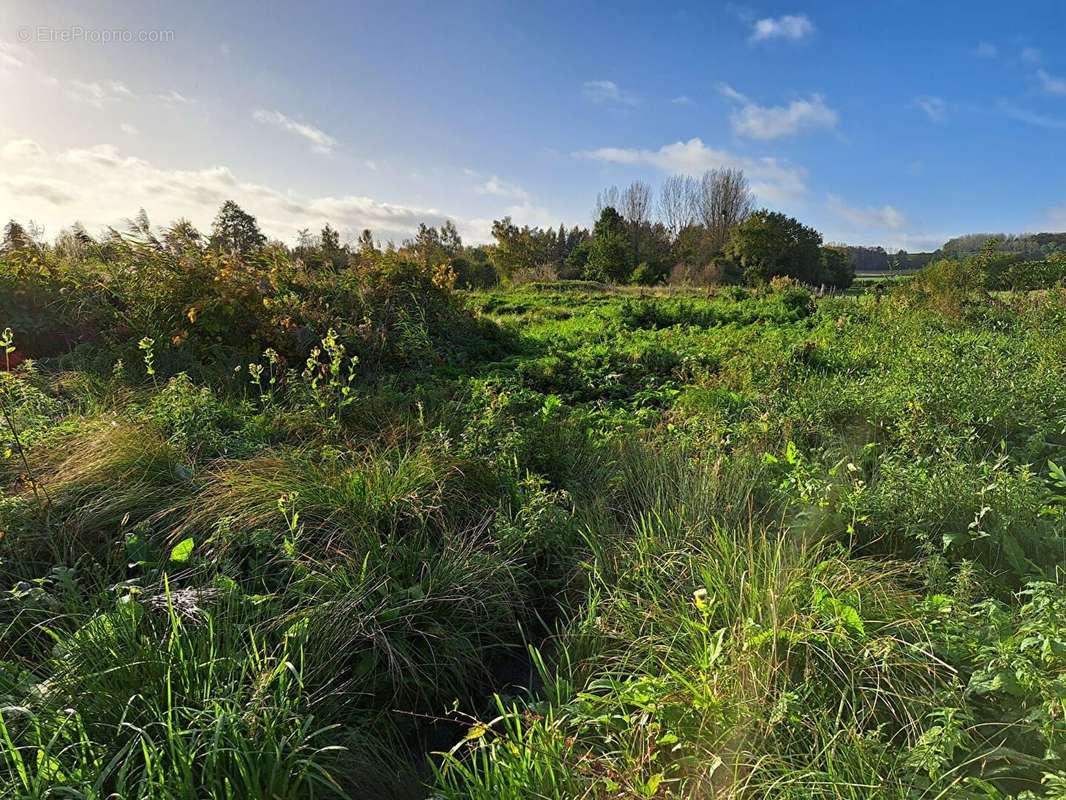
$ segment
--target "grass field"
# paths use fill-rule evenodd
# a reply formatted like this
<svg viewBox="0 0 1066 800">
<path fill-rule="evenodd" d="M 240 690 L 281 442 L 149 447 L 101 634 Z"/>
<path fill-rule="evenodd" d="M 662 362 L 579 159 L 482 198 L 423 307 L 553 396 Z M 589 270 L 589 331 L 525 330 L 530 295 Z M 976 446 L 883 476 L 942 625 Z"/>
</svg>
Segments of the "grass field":
<svg viewBox="0 0 1066 800">
<path fill-rule="evenodd" d="M 66 339 L 13 323 L 2 386 L 5 457 L 0 472 L 0 796 L 24 798 L 840 798 L 1066 797 L 1066 477 L 1066 300 L 1062 290 L 1001 296 L 892 287 L 882 299 L 870 294 L 816 300 L 798 285 L 696 292 L 629 290 L 560 282 L 465 294 L 428 279 L 385 295 L 373 281 L 352 291 L 400 314 L 322 312 L 340 333 L 282 322 L 285 331 L 317 330 L 301 351 L 221 324 L 208 340 L 174 333 L 132 300 L 121 305 L 123 323 L 107 326 L 88 301 L 64 305 L 89 283 L 32 280 L 22 273 L 16 288 L 38 297 Z"/>
</svg>

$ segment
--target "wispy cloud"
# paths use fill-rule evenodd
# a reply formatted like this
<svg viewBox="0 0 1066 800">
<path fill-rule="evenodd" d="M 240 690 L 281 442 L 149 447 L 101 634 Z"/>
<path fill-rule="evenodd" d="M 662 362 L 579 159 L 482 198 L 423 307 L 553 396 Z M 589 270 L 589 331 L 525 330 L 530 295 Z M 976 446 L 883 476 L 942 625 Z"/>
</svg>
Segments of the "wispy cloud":
<svg viewBox="0 0 1066 800">
<path fill-rule="evenodd" d="M 764 140 L 787 137 L 822 128 L 831 130 L 839 123 L 839 114 L 825 103 L 822 97 L 816 94 L 807 99 L 797 99 L 785 106 L 760 106 L 730 86 L 721 84 L 718 91 L 739 105 L 729 115 L 734 132 L 742 136 Z"/>
<path fill-rule="evenodd" d="M 706 171 L 721 167 L 740 167 L 747 174 L 757 195 L 767 201 L 778 202 L 791 200 L 805 193 L 804 171 L 773 158 L 749 158 L 706 146 L 699 137 L 664 145 L 657 150 L 630 148 L 606 147 L 574 153 L 576 157 L 623 165 L 649 165 L 669 174 L 699 175 Z"/>
<path fill-rule="evenodd" d="M 1048 93 L 1061 95 L 1066 94 L 1066 78 L 1059 77 L 1051 75 L 1042 68 L 1036 72 L 1039 79 L 1043 90 Z"/>
<path fill-rule="evenodd" d="M 530 200 L 530 195 L 527 191 L 517 184 L 500 179 L 497 175 L 492 175 L 475 187 L 475 192 L 484 195 L 488 195 L 525 201 Z"/>
<path fill-rule="evenodd" d="M 170 105 L 189 105 L 195 103 L 195 99 L 182 94 L 175 90 L 170 90 L 169 92 L 156 95 L 156 99 Z"/>
<path fill-rule="evenodd" d="M 608 80 L 593 80 L 582 83 L 582 93 L 585 98 L 593 102 L 602 104 L 635 105 L 639 103 L 639 98 L 635 95 L 620 88 L 615 82 Z"/>
<path fill-rule="evenodd" d="M 927 115 L 929 119 L 935 122 L 942 122 L 946 117 L 946 102 L 941 98 L 933 96 L 918 96 L 912 100 L 912 106 L 922 111 Z"/>
<path fill-rule="evenodd" d="M 68 86 L 68 95 L 79 102 L 84 102 L 97 108 L 102 108 L 105 104 L 135 99 L 134 93 L 122 82 L 115 80 L 110 80 L 98 82 L 94 81 L 90 82 L 78 80 L 71 80 Z"/>
<path fill-rule="evenodd" d="M 815 26 L 805 14 L 785 15 L 779 17 L 758 19 L 752 25 L 752 33 L 749 39 L 750 43 L 756 43 L 776 39 L 782 39 L 792 41 L 800 41 L 813 35 L 815 31 Z"/>
<path fill-rule="evenodd" d="M 1035 126 L 1055 130 L 1066 130 L 1066 119 L 1050 117 L 1028 109 L 1018 107 L 1006 101 L 1000 101 L 995 108 L 997 112 L 1011 119 Z"/>
<path fill-rule="evenodd" d="M 695 105 L 694 101 L 686 95 L 681 95 L 673 98 L 670 102 L 675 105 L 688 106 Z"/>
<path fill-rule="evenodd" d="M 893 230 L 897 230 L 903 227 L 905 223 L 905 219 L 902 213 L 892 206 L 887 204 L 879 207 L 856 207 L 847 205 L 838 195 L 829 194 L 827 200 L 831 211 L 851 223 L 864 228 L 881 228 Z"/>
<path fill-rule="evenodd" d="M 988 42 L 982 42 L 974 49 L 974 53 L 977 57 L 995 59 L 999 54 L 999 50 L 997 46 Z"/>
<path fill-rule="evenodd" d="M 253 118 L 261 123 L 298 136 L 306 140 L 310 145 L 313 152 L 329 155 L 338 144 L 336 139 L 315 126 L 295 120 L 277 110 L 255 109 L 252 113 Z"/>
<path fill-rule="evenodd" d="M 129 123 L 121 123 L 119 127 L 121 132 L 125 134 L 130 136 L 134 136 L 139 135 L 140 131 L 137 127 Z"/>
</svg>

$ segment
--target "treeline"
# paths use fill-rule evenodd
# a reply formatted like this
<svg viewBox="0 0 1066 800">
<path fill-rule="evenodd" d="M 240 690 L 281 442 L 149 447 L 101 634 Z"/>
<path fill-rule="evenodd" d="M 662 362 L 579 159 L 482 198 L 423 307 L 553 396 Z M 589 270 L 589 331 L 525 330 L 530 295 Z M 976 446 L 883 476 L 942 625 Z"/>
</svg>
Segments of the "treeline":
<svg viewBox="0 0 1066 800">
<path fill-rule="evenodd" d="M 489 248 L 489 260 L 502 280 L 513 284 L 529 280 L 575 279 L 644 285 L 664 284 L 704 286 L 727 283 L 757 283 L 784 276 L 809 284 L 846 288 L 855 276 L 844 248 L 824 245 L 820 233 L 783 214 L 755 208 L 755 198 L 741 169 L 720 169 L 707 171 L 702 177 L 672 176 L 665 180 L 657 195 L 647 183 L 638 180 L 621 190 L 614 186 L 598 194 L 593 229 L 520 227 L 507 217 L 493 225 L 494 245 Z"/>
<path fill-rule="evenodd" d="M 937 258 L 938 252 L 927 252 L 909 253 L 901 248 L 892 254 L 879 246 L 866 246 L 838 245 L 846 251 L 853 270 L 858 273 L 887 273 L 885 274 L 912 272 L 921 269 Z"/>
<path fill-rule="evenodd" d="M 49 248 L 60 256 L 77 257 L 90 247 L 105 260 L 109 241 L 131 235 L 151 246 L 175 254 L 194 251 L 244 255 L 269 253 L 294 259 L 310 268 L 340 270 L 384 251 L 427 268 L 446 267 L 459 288 L 474 288 L 539 280 L 581 279 L 607 283 L 648 285 L 663 284 L 706 286 L 718 284 L 766 282 L 780 276 L 817 286 L 845 288 L 852 282 L 855 269 L 847 247 L 823 245 L 821 233 L 781 213 L 756 209 L 748 181 L 740 169 L 716 169 L 700 177 L 670 176 L 657 193 L 641 180 L 621 190 L 614 186 L 598 194 L 593 228 L 560 225 L 557 229 L 516 225 L 509 216 L 493 222 L 491 244 L 466 245 L 453 221 L 438 226 L 420 225 L 414 237 L 399 243 L 380 244 L 367 229 L 352 241 L 342 242 L 339 232 L 327 223 L 317 234 L 307 229 L 300 231 L 294 245 L 266 239 L 255 217 L 229 200 L 220 209 L 208 234 L 183 219 L 162 230 L 154 229 L 143 211 L 121 233 L 110 229 L 98 242 L 79 224 L 61 233 L 51 245 L 44 244 L 39 230 L 11 221 L 5 229 L 3 249 Z"/>
<path fill-rule="evenodd" d="M 980 255 L 988 249 L 989 242 L 993 243 L 993 252 L 1016 256 L 1019 260 L 1036 262 L 1066 253 L 1066 233 L 1005 234 L 975 233 L 952 238 L 935 251 L 911 253 L 901 249 L 892 253 L 880 247 L 841 245 L 847 252 L 850 263 L 857 273 L 902 273 L 916 271 L 940 259 L 962 260 Z"/>
<path fill-rule="evenodd" d="M 986 250 L 990 242 L 994 243 L 995 252 L 1019 255 L 1028 260 L 1041 260 L 1053 255 L 1066 253 L 1066 233 L 1044 233 L 1028 234 L 978 233 L 965 235 L 951 239 L 940 248 L 939 255 L 946 258 L 964 258 L 977 255 Z"/>
</svg>

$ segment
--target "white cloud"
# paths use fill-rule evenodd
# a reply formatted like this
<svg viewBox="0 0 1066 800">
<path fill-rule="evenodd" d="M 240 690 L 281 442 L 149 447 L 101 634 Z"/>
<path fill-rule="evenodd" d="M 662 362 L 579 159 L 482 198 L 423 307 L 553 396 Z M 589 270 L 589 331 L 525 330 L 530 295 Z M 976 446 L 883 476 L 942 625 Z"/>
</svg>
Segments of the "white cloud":
<svg viewBox="0 0 1066 800">
<path fill-rule="evenodd" d="M 607 80 L 593 80 L 582 83 L 582 93 L 585 98 L 593 102 L 605 104 L 632 105 L 639 103 L 639 99 L 634 95 L 621 89 L 615 82 Z"/>
<path fill-rule="evenodd" d="M 755 21 L 752 26 L 752 33 L 749 41 L 753 43 L 779 38 L 797 42 L 814 34 L 815 27 L 808 17 L 804 14 L 786 15 L 775 18 L 764 18 Z"/>
<path fill-rule="evenodd" d="M 879 207 L 870 207 L 860 208 L 847 205 L 840 197 L 830 194 L 828 198 L 829 208 L 837 215 L 855 225 L 865 228 L 883 228 L 893 230 L 897 230 L 903 227 L 905 223 L 904 215 L 891 205 L 886 205 Z"/>
<path fill-rule="evenodd" d="M 143 206 L 158 223 L 166 223 L 185 216 L 206 231 L 221 203 L 230 198 L 257 217 L 264 231 L 271 236 L 291 240 L 299 229 L 328 222 L 342 232 L 356 232 L 369 227 L 380 240 L 400 240 L 413 234 L 421 221 L 436 226 L 451 218 L 467 240 L 487 241 L 491 221 L 456 218 L 433 208 L 410 207 L 354 195 L 327 195 L 310 197 L 241 179 L 227 167 L 221 165 L 187 170 L 162 168 L 140 158 L 128 156 L 111 144 L 71 149 L 52 157 L 46 156 L 20 166 L 17 175 L 5 167 L 0 178 L 0 208 L 17 209 L 21 219 L 33 219 L 58 231 L 79 219 L 91 230 L 119 224 Z M 0 153 L 29 151 L 25 139 L 0 146 Z M 84 193 L 81 187 L 92 187 Z"/>
<path fill-rule="evenodd" d="M 482 183 L 475 187 L 475 191 L 479 194 L 496 196 L 524 201 L 528 201 L 530 197 L 529 193 L 519 186 L 501 179 L 497 175 L 492 175 Z"/>
<path fill-rule="evenodd" d="M 1044 91 L 1053 94 L 1066 94 L 1066 78 L 1063 78 L 1051 75 L 1041 68 L 1037 72 L 1037 76 L 1040 80 Z"/>
<path fill-rule="evenodd" d="M 121 123 L 119 127 L 120 127 L 120 131 L 127 135 L 132 136 L 139 135 L 140 131 L 137 127 L 129 123 Z"/>
<path fill-rule="evenodd" d="M 368 169 L 375 171 L 378 169 L 378 165 L 376 161 L 368 159 L 363 161 L 363 165 Z"/>
<path fill-rule="evenodd" d="M 23 161 L 40 159 L 45 157 L 46 153 L 43 147 L 33 140 L 26 138 L 8 141 L 0 150 L 0 157 L 6 160 L 17 161 Z"/>
<path fill-rule="evenodd" d="M 677 105 L 688 106 L 695 105 L 694 101 L 686 95 L 681 95 L 672 99 L 670 103 Z"/>
<path fill-rule="evenodd" d="M 944 120 L 946 115 L 946 104 L 944 100 L 938 97 L 930 96 L 918 96 L 912 101 L 912 105 L 921 110 L 934 122 L 940 122 Z"/>
<path fill-rule="evenodd" d="M 680 141 L 666 145 L 656 150 L 608 147 L 574 153 L 579 157 L 610 163 L 629 165 L 651 165 L 667 173 L 695 175 L 721 167 L 737 167 L 743 169 L 750 181 L 753 191 L 762 199 L 773 202 L 782 202 L 794 199 L 806 191 L 803 170 L 768 157 L 760 158 L 742 157 L 729 152 L 708 147 L 697 137 L 686 142 Z"/>
<path fill-rule="evenodd" d="M 156 95 L 156 99 L 168 105 L 189 105 L 195 103 L 195 99 L 186 96 L 175 90 L 171 90 L 164 94 L 160 94 Z"/>
<path fill-rule="evenodd" d="M 993 44 L 986 42 L 981 42 L 974 51 L 977 56 L 984 58 L 996 58 L 999 53 L 998 48 Z"/>
<path fill-rule="evenodd" d="M 78 80 L 71 80 L 67 89 L 69 96 L 78 101 L 87 103 L 97 108 L 102 108 L 107 103 L 136 99 L 135 95 L 124 83 L 114 80 L 99 82 L 89 82 Z"/>
<path fill-rule="evenodd" d="M 821 128 L 834 128 L 840 119 L 838 113 L 826 105 L 822 97 L 816 94 L 807 99 L 797 99 L 785 106 L 766 107 L 758 105 L 731 87 L 723 84 L 718 88 L 722 94 L 740 105 L 730 113 L 730 119 L 734 132 L 742 136 L 764 140 L 786 137 Z"/>
<path fill-rule="evenodd" d="M 329 155 L 338 144 L 336 139 L 315 126 L 297 121 L 276 110 L 255 109 L 251 115 L 256 121 L 304 138 L 310 145 L 313 152 Z"/>
</svg>

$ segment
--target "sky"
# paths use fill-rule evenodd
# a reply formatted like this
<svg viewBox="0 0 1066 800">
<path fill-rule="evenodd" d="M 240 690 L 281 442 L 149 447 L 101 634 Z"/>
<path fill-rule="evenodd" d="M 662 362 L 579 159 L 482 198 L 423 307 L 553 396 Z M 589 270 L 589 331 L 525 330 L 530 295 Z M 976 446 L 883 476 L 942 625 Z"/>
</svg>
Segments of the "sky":
<svg viewBox="0 0 1066 800">
<path fill-rule="evenodd" d="M 230 198 L 257 216 L 266 234 L 292 243 L 298 230 L 330 223 L 347 237 L 369 227 L 378 239 L 400 241 L 424 223 L 453 219 L 467 241 L 489 241 L 492 220 L 509 214 L 520 225 L 590 225 L 597 191 L 641 178 L 657 188 L 670 173 L 694 174 L 722 166 L 744 168 L 761 205 L 785 212 L 820 230 L 827 241 L 921 251 L 962 233 L 1066 230 L 1066 24 L 1066 2 L 1045 2 L 751 2 L 371 2 L 92 3 L 0 0 L 0 219 L 35 220 L 49 237 L 78 220 L 94 233 L 145 210 L 158 226 L 184 216 L 206 230 L 220 204 Z"/>
</svg>

